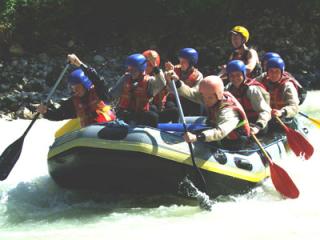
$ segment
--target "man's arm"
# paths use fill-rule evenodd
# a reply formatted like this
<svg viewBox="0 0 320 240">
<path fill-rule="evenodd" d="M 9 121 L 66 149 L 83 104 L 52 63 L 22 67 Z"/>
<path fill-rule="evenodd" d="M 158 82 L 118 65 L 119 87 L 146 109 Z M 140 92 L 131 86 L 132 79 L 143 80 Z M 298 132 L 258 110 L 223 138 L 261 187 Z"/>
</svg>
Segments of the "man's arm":
<svg viewBox="0 0 320 240">
<path fill-rule="evenodd" d="M 217 123 L 217 127 L 201 132 L 203 133 L 205 137 L 205 141 L 208 142 L 221 140 L 224 138 L 231 132 L 235 129 L 240 121 L 238 114 L 238 113 L 230 108 L 224 108 L 216 115 L 218 116 Z"/>
<path fill-rule="evenodd" d="M 157 95 L 161 90 L 163 90 L 166 85 L 166 82 L 164 74 L 162 70 L 157 67 L 154 67 L 154 77 L 151 76 L 149 80 L 148 89 L 148 94 L 150 97 L 153 96 Z"/>
<path fill-rule="evenodd" d="M 56 108 L 52 106 L 50 107 L 48 107 L 47 112 L 43 114 L 43 117 L 49 120 L 56 121 L 60 121 L 62 120 L 75 118 L 77 117 L 73 103 L 72 98 L 69 98 L 69 99 L 59 102 L 60 106 L 61 107 Z"/>
<path fill-rule="evenodd" d="M 248 54 L 248 58 L 246 68 L 249 72 L 252 72 L 255 68 L 256 66 L 259 62 L 258 54 L 257 53 L 254 49 L 250 49 Z"/>
<path fill-rule="evenodd" d="M 262 128 L 262 129 L 266 127 L 267 124 L 271 118 L 271 108 L 269 104 L 266 101 L 261 91 L 265 91 L 265 90 L 260 88 L 257 86 L 250 86 L 248 89 L 247 93 L 247 97 L 248 97 L 252 105 L 254 111 L 258 113 L 258 118 L 256 122 L 257 125 Z M 268 95 L 270 95 L 266 92 L 264 93 Z"/>
<path fill-rule="evenodd" d="M 105 85 L 105 83 L 103 77 L 99 76 L 97 72 L 94 68 L 88 66 L 82 63 L 80 66 L 80 67 L 88 78 L 91 80 L 95 88 L 96 93 L 98 97 L 102 100 L 107 100 L 107 92 L 108 94 L 107 88 Z"/>
<path fill-rule="evenodd" d="M 286 106 L 281 109 L 282 111 L 283 109 L 286 113 L 285 117 L 291 118 L 295 116 L 298 113 L 299 109 L 299 102 L 298 93 L 295 87 L 292 82 L 287 82 L 284 87 L 284 92 L 283 92 Z"/>
<path fill-rule="evenodd" d="M 180 96 L 184 97 L 196 103 L 203 104 L 201 95 L 199 92 L 199 88 L 191 88 L 183 82 L 179 80 L 175 82 L 176 86 L 177 86 L 177 90 Z"/>
</svg>

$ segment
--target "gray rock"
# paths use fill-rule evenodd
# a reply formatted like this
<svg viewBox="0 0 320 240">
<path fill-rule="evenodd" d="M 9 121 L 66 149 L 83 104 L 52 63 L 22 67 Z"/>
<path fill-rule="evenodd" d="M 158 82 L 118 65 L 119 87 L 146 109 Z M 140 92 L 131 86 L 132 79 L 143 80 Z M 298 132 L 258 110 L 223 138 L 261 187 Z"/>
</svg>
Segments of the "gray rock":
<svg viewBox="0 0 320 240">
<path fill-rule="evenodd" d="M 17 116 L 15 117 L 26 119 L 31 119 L 33 118 L 33 114 L 29 109 L 25 107 L 22 107 L 17 110 L 15 115 Z"/>
<path fill-rule="evenodd" d="M 26 59 L 22 59 L 21 58 L 20 63 L 22 67 L 26 67 L 28 65 L 28 61 Z"/>
<path fill-rule="evenodd" d="M 9 85 L 5 84 L 1 84 L 0 86 L 0 90 L 3 91 L 8 91 L 10 87 Z"/>
</svg>

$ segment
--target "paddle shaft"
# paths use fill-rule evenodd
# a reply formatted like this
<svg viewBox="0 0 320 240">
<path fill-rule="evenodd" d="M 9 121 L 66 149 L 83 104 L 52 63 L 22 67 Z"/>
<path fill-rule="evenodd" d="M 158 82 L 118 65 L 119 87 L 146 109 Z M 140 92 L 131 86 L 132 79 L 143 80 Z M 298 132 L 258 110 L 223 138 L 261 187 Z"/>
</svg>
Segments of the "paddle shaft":
<svg viewBox="0 0 320 240">
<path fill-rule="evenodd" d="M 271 180 L 276 190 L 284 196 L 293 199 L 298 197 L 299 195 L 299 191 L 295 184 L 292 180 L 291 178 L 285 170 L 272 161 L 270 157 L 265 150 L 260 142 L 255 135 L 251 133 L 251 135 L 254 140 L 259 147 L 269 164 Z"/>
<path fill-rule="evenodd" d="M 287 132 L 288 128 L 278 116 L 275 116 L 275 118 L 282 127 L 283 127 Z"/>
<path fill-rule="evenodd" d="M 70 65 L 69 62 L 62 71 L 59 76 L 57 80 L 52 88 L 49 93 L 46 99 L 45 98 L 45 102 L 46 106 L 48 104 L 50 100 L 57 88 Z M 33 118 L 31 122 L 23 134 L 22 137 L 25 137 L 38 118 L 40 114 L 41 113 L 36 113 L 36 114 Z"/>
<path fill-rule="evenodd" d="M 320 120 L 318 119 L 316 119 L 305 114 L 301 112 L 299 112 L 299 114 L 306 118 L 317 127 L 320 128 Z"/>
<path fill-rule="evenodd" d="M 301 112 L 298 113 L 306 118 L 309 119 L 310 119 L 309 116 Z"/>
<path fill-rule="evenodd" d="M 251 133 L 251 135 L 254 140 L 259 147 L 263 154 L 266 158 L 268 160 L 269 164 L 273 164 L 273 162 L 271 158 L 270 158 L 268 154 L 263 147 L 261 143 L 257 138 L 255 135 L 256 134 Z"/>
<path fill-rule="evenodd" d="M 171 86 L 174 92 L 174 94 L 179 111 L 181 120 L 182 120 L 183 125 L 185 133 L 187 132 L 187 128 L 185 119 L 183 111 L 180 100 L 176 86 L 173 79 L 172 81 L 171 79 Z M 188 143 L 189 148 L 193 165 L 200 179 L 203 186 L 203 189 L 201 189 L 207 193 L 207 189 L 206 182 L 201 172 L 196 164 L 194 155 L 194 151 L 192 143 Z"/>
<path fill-rule="evenodd" d="M 62 71 L 59 76 L 59 77 L 52 88 L 47 97 L 45 101 L 45 104 L 48 104 L 50 100 L 56 89 L 60 83 L 63 78 L 63 77 L 68 69 L 70 65 L 69 62 Z"/>
<path fill-rule="evenodd" d="M 20 138 L 18 139 L 6 148 L 3 152 L 0 157 L 0 179 L 1 181 L 6 179 L 12 170 L 14 166 L 19 158 L 22 151 L 22 150 L 24 139 L 27 134 L 38 118 L 40 114 L 41 113 L 36 113 L 31 122 Z M 46 105 L 47 104 L 51 98 L 57 87 L 61 81 L 65 73 L 69 66 L 69 64 L 67 64 L 65 68 L 64 68 L 55 84 L 51 90 L 48 96 L 45 101 Z"/>
</svg>

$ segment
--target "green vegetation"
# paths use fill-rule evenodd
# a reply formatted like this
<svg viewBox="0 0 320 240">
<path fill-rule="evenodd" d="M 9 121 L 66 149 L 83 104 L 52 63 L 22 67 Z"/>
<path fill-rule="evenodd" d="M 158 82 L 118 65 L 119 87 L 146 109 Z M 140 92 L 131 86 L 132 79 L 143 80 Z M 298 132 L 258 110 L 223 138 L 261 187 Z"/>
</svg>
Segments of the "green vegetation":
<svg viewBox="0 0 320 240">
<path fill-rule="evenodd" d="M 264 1 L 242 0 L 121 0 L 112 1 L 94 0 L 89 1 L 77 0 L 5 0 L 0 2 L 0 54 L 5 55 L 5 50 L 14 43 L 18 43 L 29 53 L 46 52 L 50 54 L 59 54 L 67 48 L 71 39 L 75 44 L 73 50 L 84 52 L 91 50 L 98 50 L 106 46 L 120 46 L 124 53 L 139 51 L 152 47 L 160 51 L 163 59 L 173 59 L 180 47 L 191 46 L 197 48 L 200 52 L 200 63 L 205 73 L 212 73 L 213 67 L 224 63 L 230 46 L 228 34 L 229 29 L 235 25 L 242 25 L 247 26 L 251 34 L 250 44 L 256 47 L 260 52 L 273 50 L 280 53 L 284 58 L 290 71 L 300 74 L 314 73 L 320 69 L 320 53 L 318 47 L 320 40 L 320 1 L 316 0 L 274 0 Z M 320 87 L 315 75 L 313 81 Z"/>
</svg>

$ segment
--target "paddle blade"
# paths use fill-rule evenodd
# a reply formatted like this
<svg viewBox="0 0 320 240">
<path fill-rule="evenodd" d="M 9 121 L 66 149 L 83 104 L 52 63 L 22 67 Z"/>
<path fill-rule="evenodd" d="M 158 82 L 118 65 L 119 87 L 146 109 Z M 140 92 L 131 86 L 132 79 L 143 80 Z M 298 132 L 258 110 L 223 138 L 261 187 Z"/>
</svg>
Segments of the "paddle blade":
<svg viewBox="0 0 320 240">
<path fill-rule="evenodd" d="M 15 164 L 19 158 L 21 153 L 24 140 L 24 136 L 22 136 L 5 149 L 1 156 L 0 157 L 0 181 L 5 180 L 10 173 Z"/>
<path fill-rule="evenodd" d="M 289 146 L 296 156 L 301 156 L 302 154 L 307 161 L 313 154 L 314 150 L 314 148 L 313 147 L 307 139 L 301 134 L 293 129 L 287 128 L 286 133 Z"/>
<path fill-rule="evenodd" d="M 318 128 L 320 128 L 320 120 L 310 117 L 309 116 L 309 120 Z"/>
<path fill-rule="evenodd" d="M 293 199 L 298 198 L 299 194 L 299 190 L 298 189 L 286 171 L 276 164 L 274 163 L 273 163 L 269 165 L 270 167 L 270 172 L 272 181 L 277 191 L 287 198 L 291 198 Z"/>
</svg>

